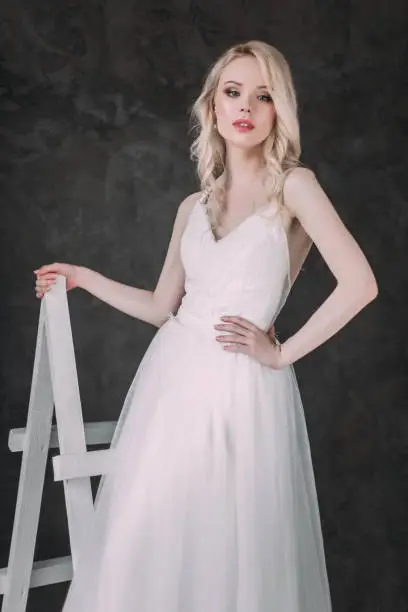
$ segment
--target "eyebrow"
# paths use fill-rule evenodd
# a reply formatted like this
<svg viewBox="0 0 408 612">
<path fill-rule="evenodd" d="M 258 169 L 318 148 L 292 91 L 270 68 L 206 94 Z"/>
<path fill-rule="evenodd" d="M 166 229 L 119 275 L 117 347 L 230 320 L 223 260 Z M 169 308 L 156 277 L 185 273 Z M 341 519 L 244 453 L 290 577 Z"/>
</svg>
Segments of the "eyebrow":
<svg viewBox="0 0 408 612">
<path fill-rule="evenodd" d="M 236 81 L 230 80 L 224 82 L 224 85 L 231 83 L 236 84 L 234 85 L 242 86 L 242 83 Z M 261 85 L 256 87 L 259 89 L 267 89 L 267 86 L 265 85 Z"/>
</svg>

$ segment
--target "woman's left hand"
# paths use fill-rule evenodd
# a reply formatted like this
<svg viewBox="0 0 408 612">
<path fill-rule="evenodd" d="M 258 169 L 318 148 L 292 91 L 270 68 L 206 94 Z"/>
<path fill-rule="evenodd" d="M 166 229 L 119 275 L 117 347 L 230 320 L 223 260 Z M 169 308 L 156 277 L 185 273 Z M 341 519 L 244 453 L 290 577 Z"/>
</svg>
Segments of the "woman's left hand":
<svg viewBox="0 0 408 612">
<path fill-rule="evenodd" d="M 275 369 L 279 369 L 285 366 L 281 350 L 280 345 L 277 341 L 273 342 L 270 335 L 259 328 L 244 318 L 239 316 L 224 316 L 220 318 L 223 322 L 214 326 L 216 330 L 230 332 L 216 337 L 217 342 L 223 343 L 223 349 L 230 352 L 239 352 L 250 356 L 256 359 L 261 364 L 266 365 Z"/>
</svg>

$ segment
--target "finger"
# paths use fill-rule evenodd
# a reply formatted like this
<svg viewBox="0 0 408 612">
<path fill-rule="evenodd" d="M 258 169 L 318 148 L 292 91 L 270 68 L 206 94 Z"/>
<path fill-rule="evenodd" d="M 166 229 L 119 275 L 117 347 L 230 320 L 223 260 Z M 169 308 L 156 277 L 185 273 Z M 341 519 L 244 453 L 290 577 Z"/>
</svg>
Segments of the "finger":
<svg viewBox="0 0 408 612">
<path fill-rule="evenodd" d="M 42 280 L 37 280 L 36 285 L 36 287 L 45 287 L 50 285 L 55 281 L 51 280 L 46 280 L 40 279 Z"/>
<path fill-rule="evenodd" d="M 247 354 L 245 355 L 249 355 L 247 347 L 245 345 L 237 344 L 231 343 L 233 344 L 227 344 L 222 346 L 223 350 L 225 350 L 229 352 Z"/>
<path fill-rule="evenodd" d="M 50 291 L 52 288 L 51 284 L 50 286 L 44 287 L 36 287 L 35 289 L 37 293 L 39 293 L 43 294 Z"/>
<path fill-rule="evenodd" d="M 220 336 L 217 336 L 217 340 L 222 343 L 231 343 L 229 342 L 236 343 L 242 345 L 247 345 L 246 336 L 241 335 L 237 334 L 224 334 Z"/>
<path fill-rule="evenodd" d="M 42 266 L 38 269 L 34 271 L 37 275 L 43 275 L 50 272 L 57 274 L 59 269 L 59 263 L 53 263 L 51 264 L 47 264 Z"/>
<path fill-rule="evenodd" d="M 249 331 L 245 329 L 245 328 L 241 326 L 236 324 L 231 323 L 229 324 L 223 324 L 219 329 L 219 331 L 229 331 L 237 333 L 243 335 Z"/>
<path fill-rule="evenodd" d="M 37 277 L 36 282 L 40 282 L 51 283 L 56 281 L 57 280 L 57 276 L 55 275 L 47 275 L 45 276 Z"/>
<path fill-rule="evenodd" d="M 254 331 L 258 329 L 255 325 L 246 319 L 240 316 L 223 316 L 220 318 L 224 321 L 231 322 L 236 324 L 248 330 Z"/>
</svg>

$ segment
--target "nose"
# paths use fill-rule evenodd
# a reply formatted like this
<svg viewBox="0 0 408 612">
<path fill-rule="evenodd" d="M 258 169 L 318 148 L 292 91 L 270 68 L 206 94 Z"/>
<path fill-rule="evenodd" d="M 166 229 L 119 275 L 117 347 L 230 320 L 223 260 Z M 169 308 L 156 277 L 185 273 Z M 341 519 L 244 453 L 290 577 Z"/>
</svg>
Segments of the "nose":
<svg viewBox="0 0 408 612">
<path fill-rule="evenodd" d="M 250 112 L 250 110 L 249 103 L 246 104 L 241 107 L 241 112 Z"/>
</svg>

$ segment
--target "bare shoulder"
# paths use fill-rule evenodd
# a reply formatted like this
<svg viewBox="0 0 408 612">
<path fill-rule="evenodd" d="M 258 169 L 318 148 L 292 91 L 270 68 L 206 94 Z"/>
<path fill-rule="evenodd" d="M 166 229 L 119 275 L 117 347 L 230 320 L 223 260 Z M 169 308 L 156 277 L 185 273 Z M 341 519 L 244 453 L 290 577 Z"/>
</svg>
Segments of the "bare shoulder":
<svg viewBox="0 0 408 612">
<path fill-rule="evenodd" d="M 300 167 L 300 166 L 293 169 L 289 172 L 284 184 L 283 191 L 285 205 L 292 217 L 298 219 L 301 215 L 302 202 L 304 202 L 307 196 L 319 186 L 317 178 L 313 170 L 306 167 Z"/>
<path fill-rule="evenodd" d="M 174 223 L 174 230 L 177 235 L 181 236 L 187 224 L 187 222 L 194 206 L 201 194 L 201 192 L 195 192 L 190 194 L 183 199 L 178 206 L 176 216 Z"/>
<path fill-rule="evenodd" d="M 281 216 L 284 228 L 289 237 L 295 232 L 301 232 L 301 226 L 299 222 L 298 213 L 296 205 L 296 197 L 293 196 L 294 192 L 298 193 L 302 193 L 306 181 L 309 180 L 313 172 L 306 168 L 302 167 L 295 167 L 288 172 L 285 178 L 283 189 L 283 207 L 281 210 Z"/>
<path fill-rule="evenodd" d="M 285 181 L 284 189 L 289 189 L 298 188 L 305 185 L 317 180 L 314 172 L 312 169 L 302 166 L 297 166 L 289 172 Z"/>
<path fill-rule="evenodd" d="M 302 166 L 297 166 L 290 171 L 287 176 L 285 183 L 285 187 L 291 185 L 301 185 L 312 180 L 316 180 L 316 176 L 313 170 L 309 168 Z"/>
<path fill-rule="evenodd" d="M 195 192 L 188 195 L 183 199 L 179 205 L 177 214 L 184 218 L 188 218 L 195 204 L 201 195 L 202 192 Z"/>
</svg>

